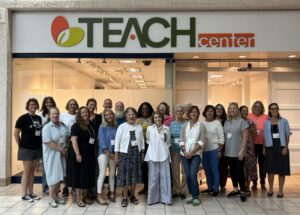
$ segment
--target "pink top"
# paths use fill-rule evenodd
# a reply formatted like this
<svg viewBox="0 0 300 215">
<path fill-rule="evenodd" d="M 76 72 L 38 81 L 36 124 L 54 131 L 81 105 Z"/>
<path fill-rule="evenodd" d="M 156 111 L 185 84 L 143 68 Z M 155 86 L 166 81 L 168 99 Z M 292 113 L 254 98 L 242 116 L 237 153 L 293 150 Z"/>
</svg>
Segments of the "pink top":
<svg viewBox="0 0 300 215">
<path fill-rule="evenodd" d="M 172 117 L 168 115 L 165 116 L 164 125 L 169 126 L 170 126 L 170 124 L 172 121 Z"/>
<path fill-rule="evenodd" d="M 259 115 L 261 116 L 256 116 L 252 113 L 249 113 L 248 116 L 249 119 L 253 121 L 256 126 L 256 137 L 253 142 L 255 143 L 253 144 L 263 144 L 264 138 L 263 133 L 264 127 L 264 123 L 268 118 L 269 117 L 265 114 Z"/>
</svg>

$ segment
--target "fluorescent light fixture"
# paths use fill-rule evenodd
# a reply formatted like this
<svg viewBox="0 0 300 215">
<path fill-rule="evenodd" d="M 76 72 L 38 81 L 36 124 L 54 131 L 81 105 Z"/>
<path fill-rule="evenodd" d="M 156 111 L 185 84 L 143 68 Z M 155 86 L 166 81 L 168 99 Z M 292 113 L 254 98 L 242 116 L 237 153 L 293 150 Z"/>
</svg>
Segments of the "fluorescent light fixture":
<svg viewBox="0 0 300 215">
<path fill-rule="evenodd" d="M 199 57 L 200 56 L 195 56 L 197 55 L 193 56 L 193 59 L 198 59 Z"/>
<path fill-rule="evenodd" d="M 131 68 L 126 68 L 126 71 L 129 72 L 141 72 L 141 69 L 139 68 L 129 67 Z"/>
<path fill-rule="evenodd" d="M 132 75 L 130 76 L 134 79 L 143 79 L 145 77 L 142 75 Z"/>
<path fill-rule="evenodd" d="M 244 55 L 240 55 L 239 58 L 244 59 L 242 58 L 246 58 L 248 57 Z"/>
<path fill-rule="evenodd" d="M 289 55 L 288 58 L 296 58 L 296 55 Z"/>
<path fill-rule="evenodd" d="M 213 74 L 208 77 L 210 78 L 220 78 L 224 76 L 225 75 L 219 74 Z"/>
<path fill-rule="evenodd" d="M 119 63 L 126 64 L 130 64 L 133 63 L 131 64 L 136 63 L 136 60 L 125 59 L 123 60 L 119 60 Z"/>
</svg>

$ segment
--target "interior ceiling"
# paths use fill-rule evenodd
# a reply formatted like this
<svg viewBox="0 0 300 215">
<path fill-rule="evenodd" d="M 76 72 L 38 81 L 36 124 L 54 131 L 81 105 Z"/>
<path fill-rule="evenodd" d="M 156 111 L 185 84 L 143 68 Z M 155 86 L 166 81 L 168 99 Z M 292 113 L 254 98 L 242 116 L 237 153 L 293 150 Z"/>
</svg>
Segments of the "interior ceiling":
<svg viewBox="0 0 300 215">
<path fill-rule="evenodd" d="M 81 59 L 74 58 L 40 59 L 36 58 L 32 59 L 19 58 L 21 59 L 14 59 L 14 69 L 19 70 L 26 70 L 26 73 L 21 74 L 27 77 L 32 76 L 36 73 L 36 69 L 33 68 L 42 66 L 39 64 L 44 64 L 44 72 L 51 73 L 52 67 L 54 72 L 60 72 L 66 75 L 76 78 L 76 74 L 80 74 L 95 80 L 95 84 L 97 88 L 119 89 L 152 88 L 165 88 L 165 59 L 146 59 L 151 64 L 146 66 L 143 59 L 134 59 L 135 62 L 127 63 L 121 63 L 119 59 L 87 59 L 89 58 Z M 130 72 L 126 70 L 134 69 L 139 70 L 136 72 Z M 64 80 L 59 77 L 56 81 L 64 82 Z"/>
</svg>

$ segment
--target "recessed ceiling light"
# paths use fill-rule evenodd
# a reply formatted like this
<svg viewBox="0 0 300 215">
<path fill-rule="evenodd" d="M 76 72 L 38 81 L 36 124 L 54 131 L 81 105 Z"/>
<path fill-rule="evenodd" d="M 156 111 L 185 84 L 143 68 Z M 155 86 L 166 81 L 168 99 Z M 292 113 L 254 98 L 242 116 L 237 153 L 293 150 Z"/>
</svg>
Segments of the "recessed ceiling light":
<svg viewBox="0 0 300 215">
<path fill-rule="evenodd" d="M 143 83 L 146 82 L 142 79 L 135 79 L 135 82 L 138 83 Z"/>
<path fill-rule="evenodd" d="M 130 76 L 134 79 L 143 79 L 145 77 L 142 75 L 132 75 Z"/>
<path fill-rule="evenodd" d="M 242 58 L 246 58 L 248 57 L 244 55 L 240 55 L 239 58 L 244 59 Z"/>
<path fill-rule="evenodd" d="M 198 56 L 193 56 L 194 59 L 198 59 L 200 57 Z"/>
<path fill-rule="evenodd" d="M 296 55 L 289 55 L 288 58 L 296 58 Z"/>
<path fill-rule="evenodd" d="M 126 71 L 129 72 L 141 72 L 141 69 L 140 68 L 136 68 L 132 67 L 130 68 L 126 68 Z"/>
<path fill-rule="evenodd" d="M 119 60 L 119 63 L 127 64 L 136 63 L 136 60 L 125 59 L 123 60 Z"/>
<path fill-rule="evenodd" d="M 214 75 L 210 75 L 209 78 L 220 78 L 224 76 L 225 75 L 219 74 L 212 74 Z"/>
</svg>

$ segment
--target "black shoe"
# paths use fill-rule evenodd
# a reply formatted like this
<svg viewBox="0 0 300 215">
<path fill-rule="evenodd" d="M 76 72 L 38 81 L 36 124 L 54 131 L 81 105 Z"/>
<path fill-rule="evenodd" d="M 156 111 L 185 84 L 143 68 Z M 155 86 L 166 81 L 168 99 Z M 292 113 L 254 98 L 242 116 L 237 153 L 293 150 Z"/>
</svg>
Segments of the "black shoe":
<svg viewBox="0 0 300 215">
<path fill-rule="evenodd" d="M 130 202 L 136 205 L 138 204 L 138 201 L 135 196 L 131 196 L 130 198 Z"/>
<path fill-rule="evenodd" d="M 124 198 L 121 203 L 122 208 L 123 207 L 127 207 L 128 205 L 128 199 L 126 198 Z"/>
<path fill-rule="evenodd" d="M 247 201 L 247 197 L 245 192 L 240 192 L 240 198 L 242 202 L 246 202 Z"/>
<path fill-rule="evenodd" d="M 208 194 L 214 192 L 214 190 L 212 189 L 207 189 L 203 191 L 200 192 L 203 193 L 207 193 Z"/>
<path fill-rule="evenodd" d="M 140 195 L 148 194 L 147 193 L 147 188 L 145 187 L 137 193 Z"/>
<path fill-rule="evenodd" d="M 67 186 L 66 185 L 63 189 L 62 194 L 63 197 L 65 197 L 69 195 L 69 190 Z"/>
<path fill-rule="evenodd" d="M 178 198 L 180 195 L 177 193 L 175 193 L 171 196 L 174 198 Z"/>
<path fill-rule="evenodd" d="M 180 196 L 181 199 L 186 199 L 186 195 L 183 193 L 181 193 Z"/>
<path fill-rule="evenodd" d="M 213 191 L 212 196 L 217 197 L 219 193 L 219 191 Z"/>
<path fill-rule="evenodd" d="M 241 191 L 234 192 L 236 191 L 232 191 L 226 196 L 229 198 L 233 198 L 241 193 L 239 192 Z"/>
</svg>

